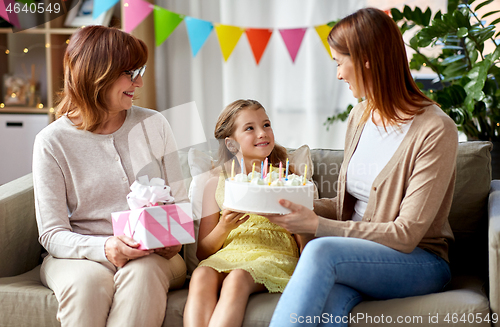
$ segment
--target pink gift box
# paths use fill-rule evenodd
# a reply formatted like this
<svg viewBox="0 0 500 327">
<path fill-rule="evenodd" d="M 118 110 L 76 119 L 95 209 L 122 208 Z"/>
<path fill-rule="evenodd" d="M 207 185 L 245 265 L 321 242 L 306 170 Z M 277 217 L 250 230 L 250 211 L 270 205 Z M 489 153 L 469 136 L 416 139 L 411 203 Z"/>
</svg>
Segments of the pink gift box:
<svg viewBox="0 0 500 327">
<path fill-rule="evenodd" d="M 195 241 L 193 220 L 192 217 L 192 207 L 190 203 L 181 203 L 177 204 L 147 207 L 125 211 L 112 213 L 112 219 L 113 231 L 115 236 L 126 235 L 140 243 L 139 249 L 148 249 L 161 248 L 174 245 L 194 243 Z"/>
</svg>

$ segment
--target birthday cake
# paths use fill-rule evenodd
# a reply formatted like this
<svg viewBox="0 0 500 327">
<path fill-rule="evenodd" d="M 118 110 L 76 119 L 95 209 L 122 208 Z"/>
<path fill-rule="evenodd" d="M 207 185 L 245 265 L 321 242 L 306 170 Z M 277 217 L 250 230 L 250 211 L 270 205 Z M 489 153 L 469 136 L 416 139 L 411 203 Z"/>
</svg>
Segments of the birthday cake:
<svg viewBox="0 0 500 327">
<path fill-rule="evenodd" d="M 266 178 L 262 179 L 260 175 L 252 178 L 251 174 L 247 175 L 243 174 L 238 174 L 234 178 L 230 178 L 225 181 L 225 194 L 223 207 L 238 212 L 266 214 L 286 214 L 292 211 L 278 204 L 280 199 L 285 199 L 297 204 L 302 205 L 309 209 L 313 209 L 314 184 L 302 177 L 292 174 L 285 178 L 280 179 L 278 173 L 273 172 L 268 174 Z"/>
</svg>

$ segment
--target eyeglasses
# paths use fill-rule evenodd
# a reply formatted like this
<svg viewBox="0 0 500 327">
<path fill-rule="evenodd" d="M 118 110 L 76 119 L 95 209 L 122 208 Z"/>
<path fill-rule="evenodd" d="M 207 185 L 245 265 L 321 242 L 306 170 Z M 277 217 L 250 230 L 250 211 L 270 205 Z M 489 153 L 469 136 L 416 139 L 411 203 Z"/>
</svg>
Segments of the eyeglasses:
<svg viewBox="0 0 500 327">
<path fill-rule="evenodd" d="M 125 71 L 123 72 L 126 74 L 127 74 L 131 76 L 131 82 L 134 83 L 140 75 L 142 77 L 144 74 L 146 67 L 146 65 L 144 65 L 144 66 L 135 70 Z"/>
</svg>

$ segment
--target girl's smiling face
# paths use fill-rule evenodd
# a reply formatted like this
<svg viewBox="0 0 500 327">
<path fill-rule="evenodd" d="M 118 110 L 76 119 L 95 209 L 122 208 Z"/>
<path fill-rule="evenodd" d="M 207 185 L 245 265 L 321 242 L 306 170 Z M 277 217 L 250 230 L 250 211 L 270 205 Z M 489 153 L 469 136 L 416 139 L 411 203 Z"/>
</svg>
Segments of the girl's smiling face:
<svg viewBox="0 0 500 327">
<path fill-rule="evenodd" d="M 333 58 L 337 63 L 337 78 L 344 81 L 349 84 L 349 88 L 352 92 L 355 98 L 362 98 L 366 96 L 364 84 L 360 75 L 356 76 L 353 63 L 350 56 L 342 54 L 338 52 L 332 48 L 330 48 Z"/>
<path fill-rule="evenodd" d="M 241 110 L 235 120 L 235 130 L 231 138 L 239 144 L 241 153 L 246 160 L 256 160 L 263 161 L 272 151 L 275 144 L 274 135 L 269 118 L 263 108 L 255 109 L 248 108 L 248 109 Z"/>
</svg>

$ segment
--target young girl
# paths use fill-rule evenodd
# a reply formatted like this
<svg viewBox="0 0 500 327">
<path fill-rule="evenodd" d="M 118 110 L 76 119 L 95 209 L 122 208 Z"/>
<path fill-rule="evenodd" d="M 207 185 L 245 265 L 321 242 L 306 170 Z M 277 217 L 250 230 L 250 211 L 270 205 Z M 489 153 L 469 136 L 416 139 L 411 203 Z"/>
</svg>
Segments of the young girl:
<svg viewBox="0 0 500 327">
<path fill-rule="evenodd" d="M 199 232 L 197 256 L 202 261 L 193 273 L 189 288 L 189 293 L 184 313 L 184 326 L 241 326 L 244 316 L 246 305 L 250 294 L 267 290 L 271 292 L 282 292 L 291 276 L 298 260 L 299 252 L 295 238 L 283 228 L 270 222 L 267 218 L 254 214 L 244 214 L 220 209 L 224 200 L 224 192 L 225 172 L 231 169 L 232 158 L 239 163 L 243 157 L 245 168 L 241 171 L 250 172 L 254 162 L 256 171 L 260 170 L 261 162 L 267 158 L 274 167 L 287 160 L 286 149 L 276 144 L 270 121 L 262 105 L 255 100 L 237 100 L 226 107 L 219 116 L 214 133 L 216 138 L 225 142 L 219 146 L 219 161 L 221 168 L 206 184 L 203 200 L 202 215 Z"/>
</svg>

